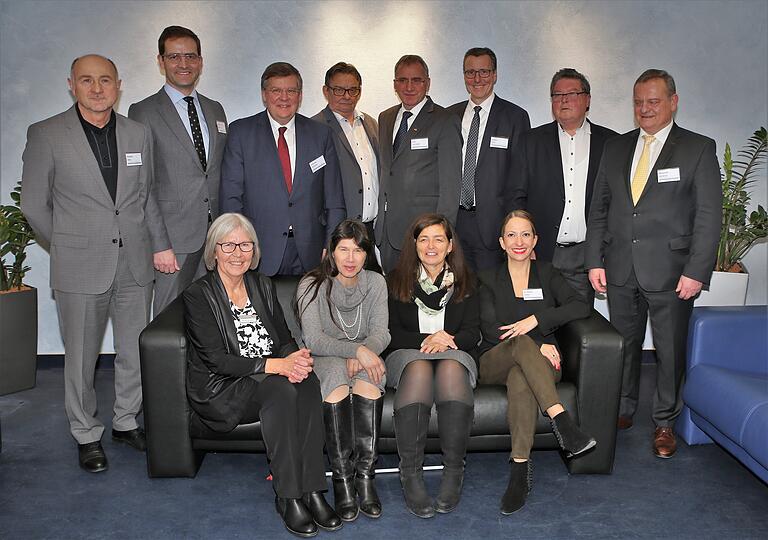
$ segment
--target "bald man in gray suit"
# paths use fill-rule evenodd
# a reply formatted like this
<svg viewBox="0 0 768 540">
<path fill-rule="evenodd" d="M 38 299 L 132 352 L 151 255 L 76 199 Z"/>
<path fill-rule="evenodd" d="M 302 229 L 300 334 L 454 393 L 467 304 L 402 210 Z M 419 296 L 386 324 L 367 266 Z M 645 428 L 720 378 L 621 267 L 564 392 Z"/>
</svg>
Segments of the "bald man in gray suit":
<svg viewBox="0 0 768 540">
<path fill-rule="evenodd" d="M 95 367 L 107 320 L 113 318 L 115 358 L 115 395 L 112 438 L 142 451 L 146 446 L 144 434 L 136 420 L 142 405 L 138 336 L 149 320 L 153 278 L 153 257 L 158 260 L 170 255 L 170 243 L 152 193 L 152 153 L 149 129 L 112 111 L 121 85 L 113 62 L 99 55 L 88 55 L 74 60 L 68 85 L 77 102 L 71 109 L 29 127 L 24 154 L 21 207 L 41 243 L 50 246 L 50 285 L 54 292 L 65 349 L 65 405 L 72 435 L 78 444 L 80 466 L 91 473 L 107 470 L 107 459 L 100 442 L 104 426 L 96 416 L 97 404 L 94 382 Z"/>
</svg>

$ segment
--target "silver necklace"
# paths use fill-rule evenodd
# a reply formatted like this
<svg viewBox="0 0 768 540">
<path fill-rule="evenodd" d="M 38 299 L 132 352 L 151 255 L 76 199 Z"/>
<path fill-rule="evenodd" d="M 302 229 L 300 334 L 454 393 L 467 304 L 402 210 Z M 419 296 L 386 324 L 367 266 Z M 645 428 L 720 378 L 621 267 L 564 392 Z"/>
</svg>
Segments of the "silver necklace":
<svg viewBox="0 0 768 540">
<path fill-rule="evenodd" d="M 358 336 L 360 332 L 362 319 L 361 314 L 362 304 L 358 304 L 355 317 L 353 321 L 349 324 L 344 320 L 338 307 L 335 308 L 338 316 L 342 324 L 342 330 L 346 338 L 350 341 L 354 341 Z M 352 328 L 357 324 L 357 330 L 354 336 L 350 337 L 345 328 Z"/>
</svg>

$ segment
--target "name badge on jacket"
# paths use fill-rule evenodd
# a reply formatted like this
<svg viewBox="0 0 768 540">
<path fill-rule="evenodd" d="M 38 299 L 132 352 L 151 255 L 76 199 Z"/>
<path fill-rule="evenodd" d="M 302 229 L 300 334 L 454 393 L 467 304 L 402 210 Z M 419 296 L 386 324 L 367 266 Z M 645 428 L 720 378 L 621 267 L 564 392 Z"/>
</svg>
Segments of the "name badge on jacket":
<svg viewBox="0 0 768 540">
<path fill-rule="evenodd" d="M 314 173 L 316 172 L 320 169 L 326 166 L 326 162 L 323 155 L 320 156 L 309 163 L 310 168 L 313 174 Z"/>
<path fill-rule="evenodd" d="M 524 301 L 543 300 L 543 290 L 540 288 L 536 288 L 532 289 L 523 289 L 523 297 Z"/>
<path fill-rule="evenodd" d="M 226 126 L 225 122 L 221 121 L 216 121 L 217 129 L 218 133 L 226 134 Z"/>
<path fill-rule="evenodd" d="M 677 166 L 676 168 L 660 169 L 657 172 L 658 183 L 675 182 L 680 181 L 680 170 Z"/>
<path fill-rule="evenodd" d="M 140 152 L 136 153 L 125 153 L 126 161 L 126 165 L 130 167 L 131 166 L 142 166 L 142 157 Z"/>
<path fill-rule="evenodd" d="M 428 142 L 428 138 L 416 138 L 411 140 L 411 150 L 428 149 L 429 145 Z"/>
<path fill-rule="evenodd" d="M 503 137 L 493 137 L 493 135 L 490 139 L 490 148 L 508 149 L 509 138 Z"/>
</svg>

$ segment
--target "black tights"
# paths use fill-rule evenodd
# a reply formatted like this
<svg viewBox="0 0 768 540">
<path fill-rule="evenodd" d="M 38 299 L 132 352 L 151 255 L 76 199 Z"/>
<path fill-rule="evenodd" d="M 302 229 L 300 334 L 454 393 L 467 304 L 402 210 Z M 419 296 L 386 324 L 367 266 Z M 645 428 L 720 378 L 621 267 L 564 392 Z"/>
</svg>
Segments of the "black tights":
<svg viewBox="0 0 768 540">
<path fill-rule="evenodd" d="M 469 406 L 473 406 L 474 398 L 468 371 L 464 366 L 455 360 L 444 359 L 435 361 L 429 360 L 415 360 L 407 365 L 400 378 L 395 398 L 394 408 L 397 410 L 415 403 L 421 403 L 430 407 L 434 403 L 453 401 L 461 402 Z"/>
</svg>

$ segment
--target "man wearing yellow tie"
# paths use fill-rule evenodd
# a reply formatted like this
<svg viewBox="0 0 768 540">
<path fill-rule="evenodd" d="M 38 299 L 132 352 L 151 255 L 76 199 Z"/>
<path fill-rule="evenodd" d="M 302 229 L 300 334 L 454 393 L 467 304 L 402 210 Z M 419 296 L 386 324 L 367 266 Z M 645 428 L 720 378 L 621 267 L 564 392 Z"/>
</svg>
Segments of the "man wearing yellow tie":
<svg viewBox="0 0 768 540">
<path fill-rule="evenodd" d="M 588 220 L 586 258 L 590 282 L 597 292 L 607 292 L 611 321 L 624 338 L 624 367 L 618 428 L 630 429 L 637 406 L 642 346 L 647 318 L 649 314 L 657 359 L 657 382 L 652 404 L 652 416 L 655 426 L 653 450 L 657 457 L 670 458 L 677 448 L 672 427 L 682 407 L 681 394 L 686 362 L 687 331 L 694 298 L 709 280 L 715 263 L 721 216 L 722 193 L 714 140 L 681 128 L 672 121 L 678 102 L 674 79 L 665 70 L 649 69 L 638 78 L 634 86 L 634 115 L 639 128 L 607 142 L 597 176 Z"/>
</svg>

